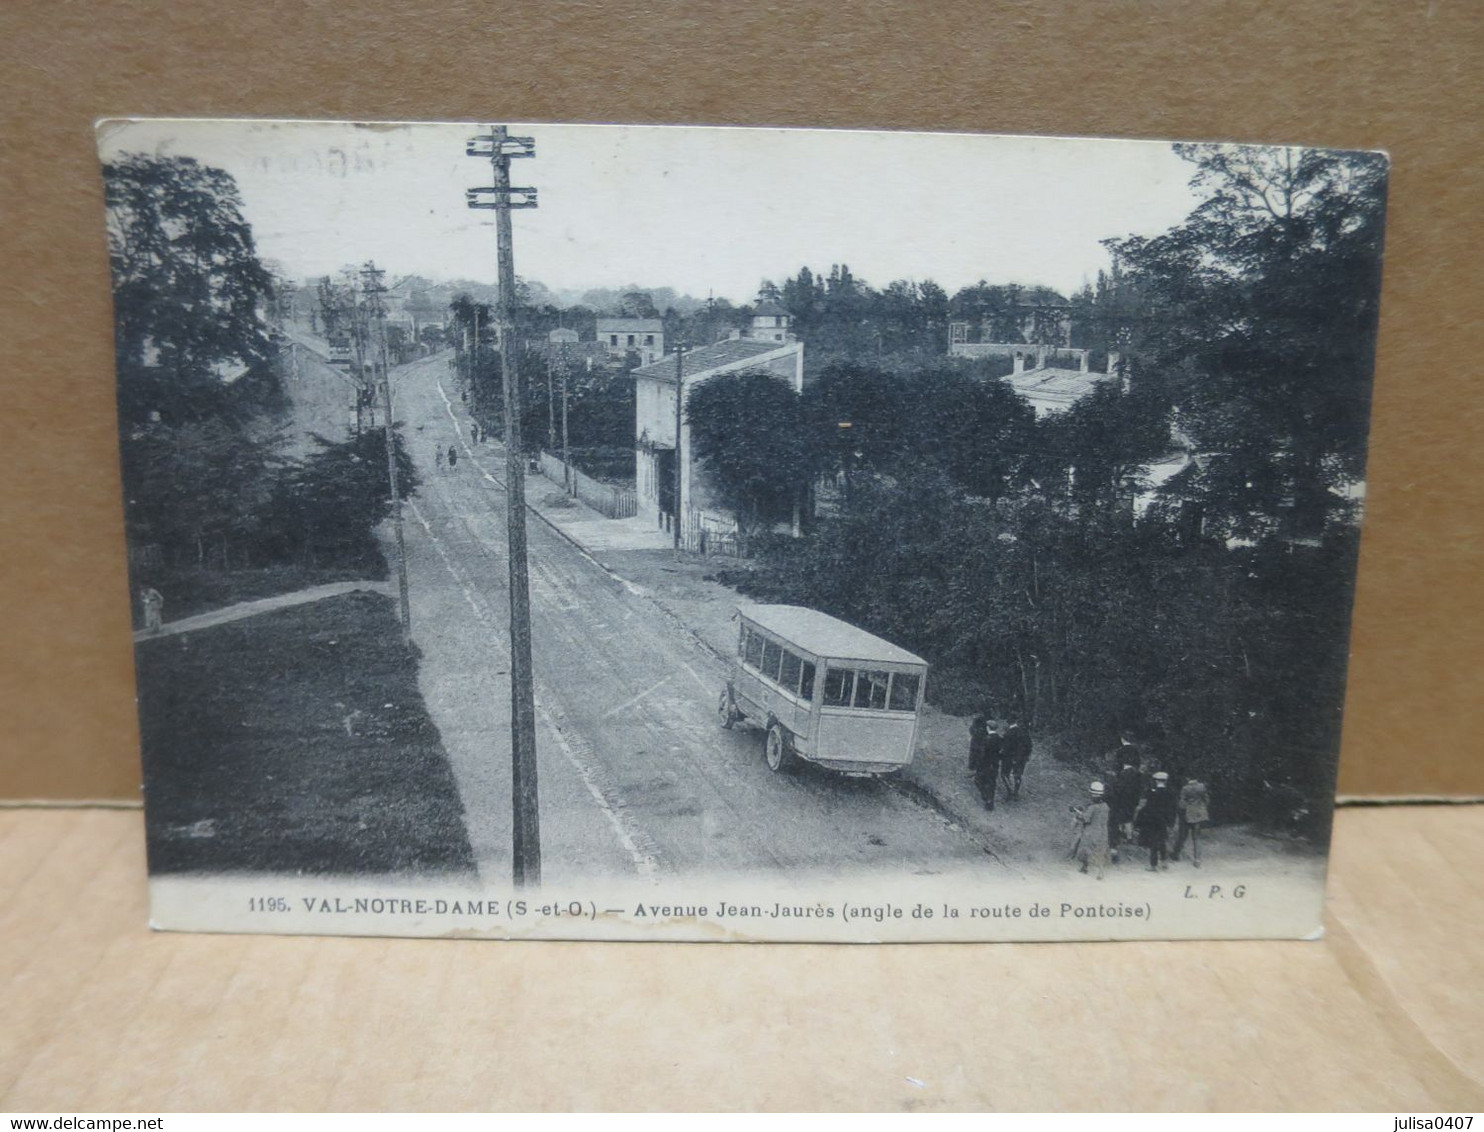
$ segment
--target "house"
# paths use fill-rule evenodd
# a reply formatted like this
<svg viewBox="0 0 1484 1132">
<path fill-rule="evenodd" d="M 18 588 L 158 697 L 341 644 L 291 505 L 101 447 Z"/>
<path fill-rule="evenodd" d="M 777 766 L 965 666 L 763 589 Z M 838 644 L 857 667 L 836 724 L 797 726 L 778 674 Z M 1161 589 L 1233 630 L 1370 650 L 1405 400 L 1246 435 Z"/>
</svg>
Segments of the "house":
<svg viewBox="0 0 1484 1132">
<path fill-rule="evenodd" d="M 682 407 L 695 388 L 719 375 L 759 370 L 778 377 L 799 393 L 803 387 L 803 345 L 787 333 L 786 322 L 753 326 L 767 332 L 767 337 L 738 336 L 684 353 L 678 372 L 674 353 L 631 372 L 636 384 L 636 484 L 638 515 L 666 531 L 674 532 L 678 523 L 683 547 L 700 550 L 703 538 L 724 539 L 736 535 L 736 518 L 716 502 L 705 473 L 692 456 L 689 425 L 681 419 L 677 445 L 677 400 Z M 755 318 L 788 319 L 783 312 L 762 315 Z"/>
<path fill-rule="evenodd" d="M 949 355 L 959 357 L 1012 356 L 1028 344 L 1041 343 L 1058 350 L 1070 346 L 1072 326 L 1070 301 L 1049 288 L 1036 286 L 1024 288 L 1007 288 L 1009 305 L 978 321 L 960 319 L 949 322 Z"/>
<path fill-rule="evenodd" d="M 792 340 L 791 325 L 791 315 L 778 303 L 770 298 L 760 297 L 755 307 L 750 326 L 744 330 L 733 330 L 729 336 L 733 339 L 744 338 L 762 341 L 784 342 Z"/>
<path fill-rule="evenodd" d="M 596 339 L 604 348 L 609 357 L 621 361 L 632 351 L 638 354 L 641 365 L 647 365 L 664 356 L 664 331 L 663 320 L 656 318 L 597 318 L 596 323 Z"/>
<path fill-rule="evenodd" d="M 572 372 L 581 371 L 590 372 L 596 367 L 603 366 L 610 356 L 601 342 L 581 341 L 577 331 L 567 328 L 556 328 L 549 332 L 544 343 L 529 343 L 527 347 L 539 349 L 549 364 L 564 365 Z"/>
<path fill-rule="evenodd" d="M 1051 354 L 1043 347 L 1021 347 L 1013 356 L 1013 372 L 1002 379 L 1029 401 L 1038 419 L 1066 410 L 1100 384 L 1112 380 L 1119 380 L 1120 354 L 1109 352 L 1107 371 L 1100 373 L 1090 371 L 1088 350 L 1062 351 L 1077 360 L 1078 368 L 1047 364 L 1048 359 L 1059 360 L 1060 356 Z M 1034 361 L 1028 369 L 1026 361 Z"/>
</svg>

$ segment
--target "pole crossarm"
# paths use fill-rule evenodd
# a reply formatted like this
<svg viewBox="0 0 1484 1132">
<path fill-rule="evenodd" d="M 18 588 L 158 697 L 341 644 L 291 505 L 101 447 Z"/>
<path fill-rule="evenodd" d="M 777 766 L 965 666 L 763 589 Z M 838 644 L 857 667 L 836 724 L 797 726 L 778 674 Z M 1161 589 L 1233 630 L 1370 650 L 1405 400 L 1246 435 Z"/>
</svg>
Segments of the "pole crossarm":
<svg viewBox="0 0 1484 1132">
<path fill-rule="evenodd" d="M 533 187 L 501 187 L 493 186 L 466 189 L 466 203 L 469 208 L 478 209 L 498 209 L 537 208 L 537 189 Z"/>
<path fill-rule="evenodd" d="M 535 156 L 535 138 L 526 136 L 511 136 L 491 133 L 477 135 L 466 141 L 466 156 L 492 158 L 497 155 L 504 158 L 527 158 Z"/>
</svg>

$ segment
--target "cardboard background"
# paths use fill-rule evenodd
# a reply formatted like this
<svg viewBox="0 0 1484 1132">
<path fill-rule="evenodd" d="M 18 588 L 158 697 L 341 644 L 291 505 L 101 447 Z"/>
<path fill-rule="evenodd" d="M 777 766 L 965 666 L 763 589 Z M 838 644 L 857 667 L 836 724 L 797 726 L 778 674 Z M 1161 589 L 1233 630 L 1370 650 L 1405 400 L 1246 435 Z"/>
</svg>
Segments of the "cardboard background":
<svg viewBox="0 0 1484 1132">
<path fill-rule="evenodd" d="M 675 122 L 935 129 L 1298 143 L 1387 149 L 1393 157 L 1392 198 L 1370 478 L 1341 784 L 1345 793 L 1484 794 L 1484 760 L 1480 759 L 1484 457 L 1474 439 L 1481 406 L 1472 380 L 1484 347 L 1477 278 L 1484 216 L 1478 147 L 1484 26 L 1478 6 L 1440 1 L 1387 3 L 1196 4 L 1167 0 L 1131 4 L 799 2 L 777 11 L 762 5 L 560 0 L 505 6 L 323 2 L 280 4 L 11 1 L 0 10 L 0 217 L 0 367 L 5 410 L 0 416 L 0 600 L 7 648 L 0 664 L 0 798 L 135 798 L 138 779 L 128 616 L 116 464 L 107 270 L 92 120 L 107 115 Z"/>
</svg>

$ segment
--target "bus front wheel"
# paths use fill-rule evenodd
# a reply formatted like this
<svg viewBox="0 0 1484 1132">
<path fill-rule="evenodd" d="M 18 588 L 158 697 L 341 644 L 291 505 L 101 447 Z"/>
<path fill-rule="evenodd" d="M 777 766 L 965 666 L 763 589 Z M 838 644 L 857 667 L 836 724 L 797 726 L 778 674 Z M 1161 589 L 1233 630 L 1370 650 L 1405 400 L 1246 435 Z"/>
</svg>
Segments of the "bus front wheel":
<svg viewBox="0 0 1484 1132">
<path fill-rule="evenodd" d="M 765 759 L 770 770 L 777 773 L 789 772 L 795 767 L 797 760 L 792 747 L 792 735 L 779 724 L 775 722 L 768 728 L 765 749 Z"/>
</svg>

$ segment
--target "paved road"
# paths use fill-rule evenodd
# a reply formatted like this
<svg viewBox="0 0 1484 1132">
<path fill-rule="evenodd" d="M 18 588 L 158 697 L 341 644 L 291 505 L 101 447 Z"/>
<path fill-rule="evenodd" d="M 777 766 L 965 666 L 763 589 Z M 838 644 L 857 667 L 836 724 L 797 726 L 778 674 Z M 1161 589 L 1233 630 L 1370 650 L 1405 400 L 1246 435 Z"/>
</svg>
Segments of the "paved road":
<svg viewBox="0 0 1484 1132">
<path fill-rule="evenodd" d="M 714 711 L 725 667 L 638 591 L 611 575 L 534 515 L 528 515 L 541 800 L 544 882 L 626 875 L 668 876 L 842 874 L 864 866 L 924 874 L 973 862 L 997 868 L 982 842 L 885 783 L 841 778 L 812 768 L 776 776 L 763 763 L 761 734 L 754 730 L 722 731 Z M 494 882 L 509 877 L 509 746 L 505 507 L 502 452 L 494 446 L 470 446 L 466 419 L 442 388 L 452 387 L 445 355 L 402 366 L 393 373 L 397 410 L 423 483 L 406 513 L 414 637 L 422 651 L 421 688 L 451 757 L 481 873 Z M 438 469 L 434 452 L 458 445 L 457 470 Z"/>
</svg>

